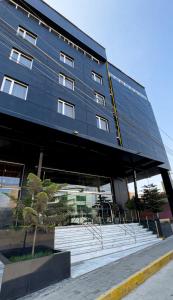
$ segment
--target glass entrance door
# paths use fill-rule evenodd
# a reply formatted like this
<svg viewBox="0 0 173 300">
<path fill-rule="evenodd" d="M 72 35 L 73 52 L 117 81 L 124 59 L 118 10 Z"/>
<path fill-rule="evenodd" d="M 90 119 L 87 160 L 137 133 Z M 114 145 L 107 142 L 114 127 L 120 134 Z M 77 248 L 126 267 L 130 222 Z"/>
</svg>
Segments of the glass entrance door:
<svg viewBox="0 0 173 300">
<path fill-rule="evenodd" d="M 24 165 L 12 162 L 2 161 L 0 161 L 0 228 L 5 227 L 12 224 L 12 215 L 13 215 L 12 211 L 15 206 L 19 196 L 21 187 L 21 183 L 23 174 Z"/>
<path fill-rule="evenodd" d="M 62 187 L 57 194 L 56 203 L 50 205 L 55 207 L 61 214 L 59 217 L 59 225 L 78 224 L 87 222 L 102 223 L 104 224 L 113 222 L 112 202 L 111 181 L 109 177 L 104 177 L 74 172 L 72 172 L 47 168 L 42 168 L 42 175 L 43 179 L 48 179 L 59 184 L 63 184 Z"/>
</svg>

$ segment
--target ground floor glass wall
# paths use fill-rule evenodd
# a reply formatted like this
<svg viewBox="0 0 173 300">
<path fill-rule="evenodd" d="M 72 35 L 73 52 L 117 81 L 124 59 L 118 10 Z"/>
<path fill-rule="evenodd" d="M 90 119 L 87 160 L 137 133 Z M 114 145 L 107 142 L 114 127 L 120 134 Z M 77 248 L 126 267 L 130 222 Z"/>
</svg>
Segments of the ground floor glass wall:
<svg viewBox="0 0 173 300">
<path fill-rule="evenodd" d="M 63 185 L 57 194 L 56 202 L 57 202 L 57 207 L 61 210 L 63 216 L 63 210 L 66 211 L 68 206 L 68 212 L 69 218 L 65 218 L 66 221 L 63 223 L 75 224 L 79 224 L 87 222 L 104 223 L 110 223 L 113 221 L 112 204 L 111 178 L 107 177 L 93 176 L 93 175 L 77 173 L 78 172 L 72 172 L 47 168 L 42 168 L 42 179 L 51 179 L 51 181 L 58 183 Z M 56 207 L 56 203 L 49 205 Z"/>
<path fill-rule="evenodd" d="M 0 162 L 0 227 L 3 227 L 12 223 L 12 210 L 15 206 L 20 194 L 21 185 L 24 167 L 24 165 L 11 162 L 1 161 Z"/>
<path fill-rule="evenodd" d="M 113 222 L 113 205 L 111 185 L 111 179 L 108 177 L 98 176 L 87 174 L 55 169 L 42 167 L 41 178 L 42 180 L 49 179 L 53 182 L 58 183 L 61 187 L 56 196 L 56 199 L 54 203 L 49 203 L 48 208 L 52 211 L 57 210 L 56 216 L 59 216 L 58 225 L 81 224 L 87 222 L 101 223 L 105 224 Z M 21 187 L 23 179 L 23 177 L 27 178 L 27 174 L 24 174 L 24 165 L 12 162 L 0 161 L 0 227 L 3 227 L 12 224 L 12 211 L 16 204 L 16 200 L 20 198 Z M 30 172 L 37 173 L 37 168 L 33 167 L 33 171 L 30 168 Z"/>
</svg>

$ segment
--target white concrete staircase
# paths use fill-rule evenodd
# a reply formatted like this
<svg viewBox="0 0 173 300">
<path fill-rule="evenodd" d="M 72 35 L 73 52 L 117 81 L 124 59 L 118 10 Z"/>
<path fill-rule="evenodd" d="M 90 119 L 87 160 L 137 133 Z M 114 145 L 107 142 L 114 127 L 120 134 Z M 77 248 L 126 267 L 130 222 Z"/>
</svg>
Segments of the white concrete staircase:
<svg viewBox="0 0 173 300">
<path fill-rule="evenodd" d="M 104 225 L 99 226 L 95 226 L 92 230 L 92 226 L 82 225 L 59 227 L 56 228 L 55 233 L 55 249 L 67 250 L 71 251 L 72 273 L 72 277 L 77 277 L 81 275 L 94 270 L 107 264 L 129 255 L 145 248 L 153 245 L 162 241 L 158 238 L 149 231 L 135 223 L 130 224 Z M 4 266 L 0 261 L 0 288 L 1 284 L 3 270 Z"/>
<path fill-rule="evenodd" d="M 112 254 L 117 254 L 117 257 L 125 256 L 137 251 L 145 248 L 161 241 L 151 232 L 145 229 L 141 225 L 134 223 L 130 224 L 117 224 L 96 226 L 95 225 L 92 232 L 92 226 L 82 225 L 59 227 L 56 228 L 55 239 L 55 249 L 67 250 L 71 251 L 71 260 L 72 264 L 99 257 Z"/>
</svg>

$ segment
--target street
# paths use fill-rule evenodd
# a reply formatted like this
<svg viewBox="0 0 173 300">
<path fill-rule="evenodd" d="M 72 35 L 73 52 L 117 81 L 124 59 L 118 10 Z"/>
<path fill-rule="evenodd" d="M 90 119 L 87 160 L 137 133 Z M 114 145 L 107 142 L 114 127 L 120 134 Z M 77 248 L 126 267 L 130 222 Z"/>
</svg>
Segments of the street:
<svg viewBox="0 0 173 300">
<path fill-rule="evenodd" d="M 157 273 L 150 278 L 122 300 L 137 300 L 141 299 L 150 300 L 166 300 L 173 299 L 173 261 L 172 261 Z"/>
</svg>

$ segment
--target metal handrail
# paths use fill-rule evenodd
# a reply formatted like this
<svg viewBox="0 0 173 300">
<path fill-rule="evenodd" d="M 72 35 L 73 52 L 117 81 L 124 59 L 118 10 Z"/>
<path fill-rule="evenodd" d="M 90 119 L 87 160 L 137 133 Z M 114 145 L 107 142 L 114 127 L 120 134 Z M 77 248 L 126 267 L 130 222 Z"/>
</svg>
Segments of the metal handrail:
<svg viewBox="0 0 173 300">
<path fill-rule="evenodd" d="M 127 233 L 133 237 L 135 241 L 136 244 L 136 233 L 134 229 L 134 231 L 130 230 L 131 229 L 124 224 L 118 224 L 119 227 L 125 231 L 125 236 L 126 234 Z M 121 227 L 123 226 L 126 228 Z"/>
<path fill-rule="evenodd" d="M 83 222 L 82 224 L 79 224 L 85 227 L 91 234 L 92 232 L 93 238 L 95 237 L 101 244 L 102 250 L 103 248 L 103 239 L 101 227 L 101 225 L 99 222 L 100 226 L 100 231 L 98 228 L 96 224 L 90 223 L 86 222 L 88 223 Z M 85 219 L 82 217 L 73 217 L 73 219 L 79 219 L 79 222 L 81 219 Z"/>
<path fill-rule="evenodd" d="M 85 223 L 82 225 L 87 225 L 85 226 L 90 227 L 101 239 L 101 232 L 100 231 L 95 224 Z"/>
<path fill-rule="evenodd" d="M 102 250 L 103 248 L 103 241 L 102 234 L 100 234 L 96 231 L 94 229 L 92 226 L 92 225 L 87 224 L 83 224 L 83 227 L 84 225 L 87 229 L 88 230 L 93 234 L 93 238 L 94 236 L 101 244 Z"/>
</svg>

